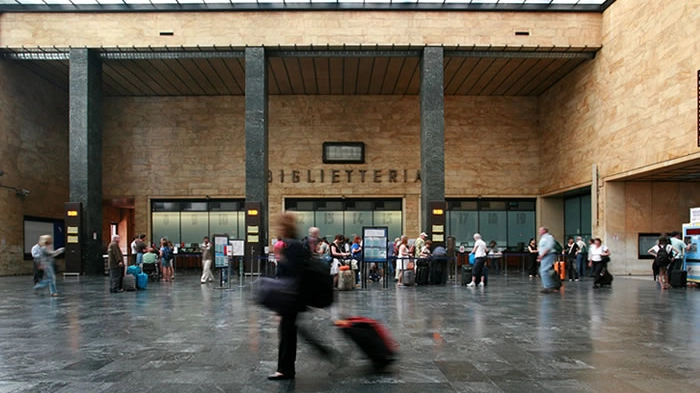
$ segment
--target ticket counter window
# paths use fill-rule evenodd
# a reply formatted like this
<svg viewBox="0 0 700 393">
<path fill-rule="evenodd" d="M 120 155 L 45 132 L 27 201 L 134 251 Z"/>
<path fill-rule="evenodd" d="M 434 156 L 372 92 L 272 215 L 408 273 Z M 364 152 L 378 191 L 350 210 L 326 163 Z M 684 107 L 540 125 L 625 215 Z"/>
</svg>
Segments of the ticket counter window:
<svg viewBox="0 0 700 393">
<path fill-rule="evenodd" d="M 176 201 L 152 201 L 152 239 L 157 240 L 164 237 L 174 243 L 185 243 L 187 248 L 200 243 L 204 236 L 210 236 L 214 234 L 227 234 L 232 238 L 238 238 L 243 235 L 244 221 L 243 202 L 228 200 L 219 201 L 183 200 Z"/>
<path fill-rule="evenodd" d="M 354 234 L 361 236 L 363 227 L 374 226 L 385 226 L 389 228 L 389 235 L 391 239 L 400 236 L 402 231 L 402 201 L 398 199 L 383 200 L 355 199 L 338 200 L 334 199 L 319 199 L 315 200 L 299 199 L 288 199 L 285 203 L 286 210 L 294 211 L 297 216 L 297 221 L 301 236 L 306 235 L 308 228 L 314 226 L 319 228 L 322 236 L 331 241 L 338 233 L 350 237 Z"/>
<path fill-rule="evenodd" d="M 446 216 L 448 235 L 455 237 L 457 246 L 462 245 L 469 246 L 474 244 L 473 235 L 479 232 L 487 243 L 493 240 L 497 243 L 498 247 L 514 251 L 521 251 L 531 237 L 535 237 L 535 200 L 448 200 L 448 209 Z"/>
</svg>

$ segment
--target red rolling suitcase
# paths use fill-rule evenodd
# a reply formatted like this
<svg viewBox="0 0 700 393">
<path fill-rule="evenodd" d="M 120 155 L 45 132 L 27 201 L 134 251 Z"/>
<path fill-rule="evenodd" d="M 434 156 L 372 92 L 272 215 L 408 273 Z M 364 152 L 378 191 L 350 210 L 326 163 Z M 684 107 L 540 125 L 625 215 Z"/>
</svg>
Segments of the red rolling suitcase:
<svg viewBox="0 0 700 393">
<path fill-rule="evenodd" d="M 389 331 L 377 321 L 373 319 L 362 317 L 351 317 L 335 321 L 335 325 L 341 328 L 344 334 L 354 341 L 370 359 L 374 366 L 375 370 L 380 371 L 392 363 L 396 360 L 398 347 L 390 335 Z"/>
</svg>

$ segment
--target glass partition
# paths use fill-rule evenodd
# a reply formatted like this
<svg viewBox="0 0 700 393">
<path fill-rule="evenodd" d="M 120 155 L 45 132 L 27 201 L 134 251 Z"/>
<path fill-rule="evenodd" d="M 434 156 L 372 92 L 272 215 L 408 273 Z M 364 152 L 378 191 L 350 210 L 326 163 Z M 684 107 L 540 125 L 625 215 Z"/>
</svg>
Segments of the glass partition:
<svg viewBox="0 0 700 393">
<path fill-rule="evenodd" d="M 536 238 L 535 233 L 535 211 L 508 211 L 508 241 L 510 246 L 514 246 L 516 251 L 524 251 L 531 238 Z"/>
<path fill-rule="evenodd" d="M 319 228 L 322 236 L 332 241 L 337 234 L 342 234 L 349 238 L 354 234 L 360 236 L 362 235 L 362 228 L 368 226 L 385 226 L 389 228 L 389 235 L 392 240 L 402 234 L 402 201 L 397 199 L 289 199 L 285 201 L 285 209 L 296 213 L 301 237 L 307 234 L 308 227 L 315 226 Z"/>
<path fill-rule="evenodd" d="M 518 199 L 514 200 L 506 199 L 491 200 L 474 199 L 470 200 L 447 200 L 448 209 L 446 215 L 447 235 L 455 238 L 456 246 L 464 245 L 468 247 L 474 244 L 473 233 L 480 233 L 486 244 L 495 239 L 498 246 L 513 251 L 521 251 L 529 239 L 535 236 L 536 231 L 535 224 L 535 201 L 531 199 Z"/>
<path fill-rule="evenodd" d="M 580 196 L 568 198 L 564 200 L 564 212 L 565 234 L 566 237 L 574 237 L 581 236 L 586 240 L 590 239 L 592 232 L 591 225 L 592 227 L 591 198 L 589 194 Z M 567 239 L 561 239 L 565 241 Z"/>
<path fill-rule="evenodd" d="M 244 220 L 244 212 L 229 212 L 213 211 L 209 213 L 209 227 L 210 235 L 227 235 L 231 239 L 242 239 L 243 233 L 241 229 L 239 229 L 239 221 Z"/>
<path fill-rule="evenodd" d="M 243 234 L 244 219 L 243 200 L 154 200 L 151 204 L 152 212 L 152 238 L 155 242 L 164 237 L 176 244 L 185 243 L 185 249 L 195 250 L 205 236 L 211 236 L 215 234 L 226 234 L 231 238 L 241 238 Z"/>
<path fill-rule="evenodd" d="M 478 232 L 478 212 L 474 211 L 448 211 L 446 215 L 448 228 L 448 236 L 452 236 L 455 237 L 455 243 L 458 248 L 461 245 L 474 245 L 473 235 Z"/>
<path fill-rule="evenodd" d="M 508 239 L 507 235 L 508 231 L 508 225 L 505 211 L 479 211 L 479 230 L 483 240 L 488 244 L 492 241 L 495 241 L 499 247 L 506 247 L 508 244 Z"/>
<path fill-rule="evenodd" d="M 152 242 L 158 244 L 161 238 L 166 238 L 174 243 L 180 243 L 180 212 L 152 212 Z"/>
</svg>

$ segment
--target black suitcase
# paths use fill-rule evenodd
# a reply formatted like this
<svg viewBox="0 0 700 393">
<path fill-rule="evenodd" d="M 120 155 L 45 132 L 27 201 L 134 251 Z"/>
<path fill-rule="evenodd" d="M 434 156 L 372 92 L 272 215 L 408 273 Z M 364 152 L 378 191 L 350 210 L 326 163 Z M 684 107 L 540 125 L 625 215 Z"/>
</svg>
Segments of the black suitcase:
<svg viewBox="0 0 700 393">
<path fill-rule="evenodd" d="M 416 285 L 428 285 L 429 283 L 429 278 L 430 270 L 428 266 L 424 264 L 419 264 L 416 273 L 416 277 L 415 281 Z"/>
<path fill-rule="evenodd" d="M 432 260 L 430 266 L 430 285 L 440 285 L 446 283 L 446 276 L 445 272 L 446 268 L 446 259 L 437 258 Z"/>
<path fill-rule="evenodd" d="M 554 287 L 553 289 L 559 290 L 562 286 L 562 282 L 560 277 L 560 273 L 553 269 L 552 269 L 550 273 L 551 278 L 554 282 Z"/>
<path fill-rule="evenodd" d="M 131 274 L 128 274 L 123 277 L 122 282 L 122 286 L 125 291 L 136 291 L 136 281 L 135 277 Z"/>
<path fill-rule="evenodd" d="M 601 286 L 611 286 L 613 280 L 613 276 L 608 272 L 607 267 L 606 270 L 605 268 L 601 274 L 601 275 L 599 283 Z"/>
<path fill-rule="evenodd" d="M 462 264 L 462 268 L 461 283 L 464 287 L 472 281 L 472 266 L 467 264 L 463 265 Z"/>
<path fill-rule="evenodd" d="M 355 342 L 370 359 L 374 366 L 376 371 L 382 370 L 396 360 L 398 346 L 392 338 L 388 330 L 377 321 L 369 318 L 359 317 L 350 317 L 335 322 L 336 326 L 340 327 L 343 332 Z"/>
<path fill-rule="evenodd" d="M 683 288 L 687 287 L 687 271 L 681 270 L 672 270 L 669 277 L 670 285 L 674 288 Z"/>
</svg>

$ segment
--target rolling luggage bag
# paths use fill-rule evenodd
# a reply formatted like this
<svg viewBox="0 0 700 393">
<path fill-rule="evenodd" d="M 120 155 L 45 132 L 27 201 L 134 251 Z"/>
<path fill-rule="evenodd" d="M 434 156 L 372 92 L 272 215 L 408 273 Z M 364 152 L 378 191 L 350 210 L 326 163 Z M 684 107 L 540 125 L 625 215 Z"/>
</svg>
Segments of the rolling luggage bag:
<svg viewBox="0 0 700 393">
<path fill-rule="evenodd" d="M 430 272 L 428 262 L 425 260 L 419 260 L 417 264 L 417 268 L 415 281 L 416 285 L 429 285 L 429 278 Z"/>
<path fill-rule="evenodd" d="M 338 290 L 345 291 L 353 290 L 355 287 L 355 278 L 354 274 L 352 270 L 342 270 L 339 272 L 338 283 Z"/>
<path fill-rule="evenodd" d="M 122 286 L 125 291 L 135 291 L 136 289 L 136 279 L 132 274 L 128 274 L 123 277 L 122 282 Z"/>
<path fill-rule="evenodd" d="M 552 270 L 550 274 L 551 274 L 551 277 L 554 282 L 554 289 L 559 290 L 562 286 L 562 281 L 560 275 L 560 273 L 555 270 Z"/>
<path fill-rule="evenodd" d="M 137 279 L 137 275 L 141 273 L 141 269 L 137 266 L 136 265 L 132 265 L 127 268 L 127 272 L 125 272 L 129 275 L 133 275 L 135 279 L 136 277 Z"/>
<path fill-rule="evenodd" d="M 415 284 L 415 272 L 412 270 L 404 270 L 402 274 L 402 284 L 405 286 L 411 286 Z"/>
<path fill-rule="evenodd" d="M 146 290 L 149 278 L 148 274 L 143 273 L 139 273 L 137 276 L 137 288 L 141 290 Z"/>
<path fill-rule="evenodd" d="M 683 270 L 672 270 L 670 274 L 669 281 L 670 285 L 674 288 L 683 288 L 687 287 L 687 271 Z"/>
<path fill-rule="evenodd" d="M 561 281 L 565 280 L 566 276 L 566 263 L 563 261 L 555 261 L 553 265 L 554 270 L 559 274 L 559 278 Z"/>
<path fill-rule="evenodd" d="M 350 317 L 345 319 L 336 321 L 334 325 L 339 326 L 343 333 L 347 336 L 360 347 L 363 352 L 367 355 L 372 362 L 376 371 L 382 370 L 396 360 L 398 347 L 390 335 L 389 331 L 377 321 L 369 318 L 359 317 Z"/>
<path fill-rule="evenodd" d="M 461 282 L 462 286 L 466 286 L 468 284 L 472 281 L 472 266 L 470 265 L 464 264 L 466 265 L 462 265 L 462 269 Z"/>
<path fill-rule="evenodd" d="M 442 258 L 437 258 L 432 260 L 430 264 L 430 285 L 440 285 L 446 283 L 446 276 L 445 272 L 447 263 L 447 260 Z"/>
</svg>

